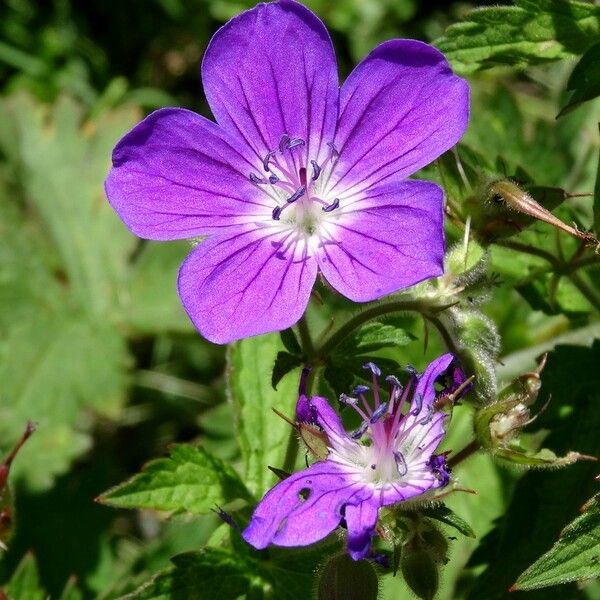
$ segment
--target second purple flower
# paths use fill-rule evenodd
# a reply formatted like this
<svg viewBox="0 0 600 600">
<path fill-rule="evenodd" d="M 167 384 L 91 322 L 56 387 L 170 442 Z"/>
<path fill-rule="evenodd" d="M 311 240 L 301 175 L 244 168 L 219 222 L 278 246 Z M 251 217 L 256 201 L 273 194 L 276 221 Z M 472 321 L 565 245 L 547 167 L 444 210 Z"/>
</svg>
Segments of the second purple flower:
<svg viewBox="0 0 600 600">
<path fill-rule="evenodd" d="M 444 249 L 442 189 L 430 182 L 405 180 L 455 144 L 463 134 L 468 120 L 468 88 L 465 81 L 455 76 L 441 53 L 429 45 L 413 40 L 390 40 L 374 49 L 339 88 L 335 56 L 328 32 L 318 17 L 294 0 L 282 0 L 260 5 L 234 18 L 214 35 L 201 65 L 205 94 L 218 125 L 185 109 L 168 108 L 152 113 L 117 144 L 105 189 L 113 207 L 133 232 L 147 239 L 168 240 L 209 236 L 189 254 L 180 271 L 178 288 L 184 307 L 200 332 L 216 344 L 286 328 L 296 323 L 303 313 L 319 270 L 335 290 L 357 302 L 371 301 L 441 273 Z"/>
</svg>

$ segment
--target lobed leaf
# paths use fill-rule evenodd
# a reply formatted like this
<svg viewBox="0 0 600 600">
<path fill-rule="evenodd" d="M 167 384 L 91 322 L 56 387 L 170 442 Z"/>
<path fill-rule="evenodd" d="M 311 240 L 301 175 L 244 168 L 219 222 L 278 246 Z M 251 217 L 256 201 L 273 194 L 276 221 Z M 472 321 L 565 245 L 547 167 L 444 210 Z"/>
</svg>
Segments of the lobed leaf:
<svg viewBox="0 0 600 600">
<path fill-rule="evenodd" d="M 526 591 L 574 581 L 578 581 L 600 576 L 600 495 L 596 495 L 587 506 L 587 510 L 564 529 L 558 542 L 545 554 L 526 570 L 518 579 L 511 589 Z"/>
<path fill-rule="evenodd" d="M 572 0 L 515 0 L 516 6 L 496 6 L 476 9 L 468 13 L 466 21 L 452 25 L 446 30 L 445 36 L 436 42 L 436 46 L 445 54 L 457 72 L 467 74 L 490 67 L 504 65 L 521 67 L 581 55 L 597 40 L 600 33 L 600 7 Z"/>
<path fill-rule="evenodd" d="M 108 491 L 99 497 L 99 501 L 119 508 L 135 508 L 171 511 L 185 511 L 198 514 L 206 513 L 214 509 L 216 505 L 223 505 L 237 498 L 251 500 L 249 493 L 233 468 L 211 455 L 201 447 L 196 447 L 183 444 L 172 446 L 170 458 L 158 459 L 149 463 L 142 472 L 136 475 L 126 482 Z"/>
</svg>

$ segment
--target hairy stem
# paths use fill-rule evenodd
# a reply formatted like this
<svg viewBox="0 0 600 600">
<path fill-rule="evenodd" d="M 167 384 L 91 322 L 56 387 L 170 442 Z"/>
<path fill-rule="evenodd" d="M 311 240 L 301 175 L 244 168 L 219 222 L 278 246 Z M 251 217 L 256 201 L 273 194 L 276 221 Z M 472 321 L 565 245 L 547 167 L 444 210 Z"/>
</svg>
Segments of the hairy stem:
<svg viewBox="0 0 600 600">
<path fill-rule="evenodd" d="M 304 356 L 309 360 L 314 356 L 314 346 L 311 335 L 306 318 L 306 314 L 305 313 L 297 323 L 298 333 L 300 338 L 300 342 L 302 350 Z"/>
<path fill-rule="evenodd" d="M 480 449 L 480 444 L 475 440 L 473 440 L 465 447 L 455 455 L 448 460 L 447 464 L 449 468 L 453 468 L 460 463 L 471 456 Z"/>
<path fill-rule="evenodd" d="M 588 301 L 596 310 L 600 312 L 600 294 L 592 287 L 585 281 L 581 278 L 580 274 L 573 272 L 568 275 L 570 279 L 573 284 L 578 290 Z"/>
</svg>

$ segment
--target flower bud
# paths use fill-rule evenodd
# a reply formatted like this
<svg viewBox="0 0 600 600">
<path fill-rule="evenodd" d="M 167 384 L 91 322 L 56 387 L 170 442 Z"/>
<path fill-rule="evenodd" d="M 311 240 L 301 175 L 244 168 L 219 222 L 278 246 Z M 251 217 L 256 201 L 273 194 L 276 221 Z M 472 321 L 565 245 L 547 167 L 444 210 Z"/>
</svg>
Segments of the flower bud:
<svg viewBox="0 0 600 600">
<path fill-rule="evenodd" d="M 379 587 L 377 574 L 372 564 L 366 560 L 354 561 L 344 552 L 330 558 L 323 568 L 320 574 L 317 591 L 317 600 L 377 600 Z"/>
<path fill-rule="evenodd" d="M 438 564 L 433 554 L 415 538 L 402 548 L 400 563 L 401 572 L 407 584 L 414 593 L 420 598 L 424 600 L 432 600 L 436 594 L 439 584 Z"/>
</svg>

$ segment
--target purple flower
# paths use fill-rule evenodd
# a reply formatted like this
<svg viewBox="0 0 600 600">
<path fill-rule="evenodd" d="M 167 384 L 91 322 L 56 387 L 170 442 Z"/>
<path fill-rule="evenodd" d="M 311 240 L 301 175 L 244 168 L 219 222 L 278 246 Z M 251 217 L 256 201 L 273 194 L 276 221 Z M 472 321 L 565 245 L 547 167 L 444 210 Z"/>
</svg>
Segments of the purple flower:
<svg viewBox="0 0 600 600">
<path fill-rule="evenodd" d="M 409 382 L 403 387 L 395 377 L 387 377 L 389 393 L 385 400 L 379 395 L 377 368 L 371 363 L 364 366 L 372 370 L 374 404 L 368 404 L 363 386 L 357 389 L 354 396 L 342 396 L 341 401 L 358 412 L 362 420 L 361 426 L 350 435 L 345 431 L 339 418 L 324 398 L 314 396 L 311 400 L 317 422 L 328 438 L 328 454 L 326 458 L 278 483 L 259 503 L 242 537 L 253 546 L 261 550 L 270 544 L 282 546 L 304 546 L 321 540 L 344 522 L 348 532 L 348 552 L 356 561 L 369 555 L 380 508 L 416 498 L 448 484 L 450 477 L 444 454 L 434 454 L 445 433 L 444 424 L 448 414 L 435 410 L 435 398 L 452 391 L 447 389 L 436 391 L 436 387 L 453 367 L 454 357 L 447 353 L 431 363 L 421 376 L 411 370 Z"/>
<path fill-rule="evenodd" d="M 209 236 L 190 253 L 180 269 L 178 285 L 183 305 L 199 331 L 212 342 L 220 343 L 290 327 L 302 316 L 319 270 L 333 288 L 357 303 L 373 300 L 443 272 L 443 191 L 434 183 L 404 179 L 457 143 L 468 122 L 468 88 L 465 81 L 455 76 L 440 51 L 414 40 L 390 40 L 374 49 L 339 88 L 335 55 L 327 30 L 316 16 L 294 0 L 282 0 L 259 5 L 231 20 L 214 35 L 203 58 L 202 77 L 206 97 L 218 125 L 188 110 L 171 108 L 155 111 L 120 140 L 113 153 L 113 167 L 105 183 L 108 200 L 132 232 L 147 239 L 168 240 Z"/>
</svg>

